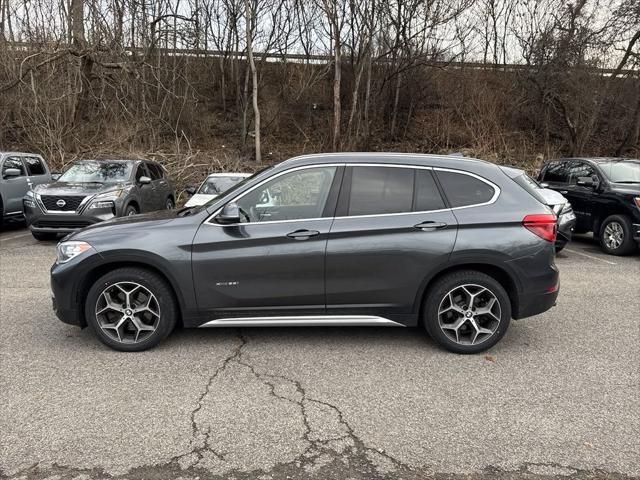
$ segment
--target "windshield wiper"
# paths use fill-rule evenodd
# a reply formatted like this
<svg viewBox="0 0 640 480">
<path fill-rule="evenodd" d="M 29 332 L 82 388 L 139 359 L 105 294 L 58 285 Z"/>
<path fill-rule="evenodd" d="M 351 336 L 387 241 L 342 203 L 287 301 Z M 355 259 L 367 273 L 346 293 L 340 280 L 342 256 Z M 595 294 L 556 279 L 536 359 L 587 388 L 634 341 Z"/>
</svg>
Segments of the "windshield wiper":
<svg viewBox="0 0 640 480">
<path fill-rule="evenodd" d="M 185 217 L 191 215 L 196 207 L 194 206 L 190 206 L 192 207 L 183 207 L 182 209 L 178 210 L 177 215 L 179 217 Z"/>
</svg>

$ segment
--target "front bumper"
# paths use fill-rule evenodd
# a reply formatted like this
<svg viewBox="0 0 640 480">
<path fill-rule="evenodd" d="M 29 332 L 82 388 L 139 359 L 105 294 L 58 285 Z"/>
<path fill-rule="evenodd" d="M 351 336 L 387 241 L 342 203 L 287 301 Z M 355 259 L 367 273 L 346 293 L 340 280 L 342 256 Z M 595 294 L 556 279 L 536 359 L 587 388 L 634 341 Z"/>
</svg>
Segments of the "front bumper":
<svg viewBox="0 0 640 480">
<path fill-rule="evenodd" d="M 52 233 L 67 234 L 96 223 L 111 219 L 116 216 L 112 208 L 92 209 L 85 209 L 81 212 L 66 212 L 62 213 L 50 212 L 44 212 L 38 204 L 31 206 L 25 201 L 23 207 L 25 219 L 31 231 L 38 233 Z"/>
<path fill-rule="evenodd" d="M 556 245 L 561 247 L 565 245 L 571 241 L 573 231 L 575 227 L 576 223 L 576 218 L 572 211 L 569 213 L 560 215 L 557 222 L 558 228 L 557 236 Z"/>
<path fill-rule="evenodd" d="M 57 317 L 63 322 L 68 324 L 83 327 L 87 326 L 84 316 L 84 306 L 82 300 L 89 286 L 84 281 L 91 270 L 103 263 L 103 257 L 96 251 L 92 249 L 66 263 L 54 263 L 50 270 L 50 284 L 53 310 Z"/>
</svg>

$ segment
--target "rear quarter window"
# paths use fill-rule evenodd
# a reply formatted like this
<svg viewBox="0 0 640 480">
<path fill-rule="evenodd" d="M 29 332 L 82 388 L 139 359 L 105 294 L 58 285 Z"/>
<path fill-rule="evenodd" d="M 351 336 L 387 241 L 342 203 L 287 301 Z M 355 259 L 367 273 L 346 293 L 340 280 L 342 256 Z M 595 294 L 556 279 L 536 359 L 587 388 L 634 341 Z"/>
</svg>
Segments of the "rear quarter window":
<svg viewBox="0 0 640 480">
<path fill-rule="evenodd" d="M 436 173 L 452 208 L 458 207 L 469 206 L 487 203 L 495 196 L 495 189 L 487 183 L 479 179 L 468 174 L 437 170 Z"/>
<path fill-rule="evenodd" d="M 525 174 L 513 178 L 513 181 L 519 185 L 537 200 L 542 203 L 546 204 L 545 198 L 541 195 L 539 191 L 540 187 L 536 182 L 527 175 Z"/>
</svg>

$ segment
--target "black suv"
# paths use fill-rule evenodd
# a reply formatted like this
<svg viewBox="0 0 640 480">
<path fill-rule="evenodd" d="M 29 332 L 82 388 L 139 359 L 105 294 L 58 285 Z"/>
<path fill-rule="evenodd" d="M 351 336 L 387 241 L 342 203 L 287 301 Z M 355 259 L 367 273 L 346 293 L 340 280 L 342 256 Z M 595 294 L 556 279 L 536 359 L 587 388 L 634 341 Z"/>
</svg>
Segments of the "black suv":
<svg viewBox="0 0 640 480">
<path fill-rule="evenodd" d="M 572 206 L 577 219 L 575 233 L 593 232 L 595 238 L 599 239 L 603 252 L 615 255 L 625 255 L 635 252 L 640 241 L 640 160 L 613 158 L 567 158 L 548 162 L 544 165 L 537 179 L 567 197 Z"/>
<path fill-rule="evenodd" d="M 472 353 L 492 347 L 504 334 L 512 318 L 519 319 L 544 312 L 556 303 L 560 278 L 555 263 L 556 216 L 527 190 L 496 165 L 472 159 L 402 154 L 350 154 L 318 154 L 295 158 L 255 174 L 203 206 L 110 221 L 84 229 L 58 244 L 58 258 L 50 273 L 55 312 L 63 322 L 92 328 L 100 340 L 112 348 L 127 351 L 143 350 L 159 343 L 178 325 L 189 327 L 299 326 L 322 325 L 423 326 L 436 342 L 455 352 Z"/>
<path fill-rule="evenodd" d="M 155 162 L 135 160 L 83 160 L 75 162 L 55 183 L 39 186 L 28 192 L 23 201 L 23 210 L 28 225 L 34 237 L 39 240 L 53 239 L 56 235 L 69 233 L 89 225 L 116 217 L 127 216 L 163 209 L 173 209 L 175 205 L 175 191 L 167 173 L 161 165 Z"/>
</svg>

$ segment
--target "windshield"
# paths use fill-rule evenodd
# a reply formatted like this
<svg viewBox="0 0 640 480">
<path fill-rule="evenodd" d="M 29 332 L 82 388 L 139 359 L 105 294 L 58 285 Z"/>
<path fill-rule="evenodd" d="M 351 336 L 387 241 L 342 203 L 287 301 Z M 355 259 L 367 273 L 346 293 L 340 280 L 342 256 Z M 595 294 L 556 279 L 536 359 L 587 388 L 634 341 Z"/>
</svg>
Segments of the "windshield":
<svg viewBox="0 0 640 480">
<path fill-rule="evenodd" d="M 78 183 L 115 183 L 126 182 L 130 179 L 133 164 L 132 162 L 110 161 L 83 161 L 74 164 L 57 180 L 61 182 Z"/>
<path fill-rule="evenodd" d="M 612 161 L 599 163 L 600 167 L 611 182 L 618 183 L 640 183 L 640 160 L 621 160 L 617 161 Z"/>
<path fill-rule="evenodd" d="M 220 195 L 236 184 L 244 180 L 245 176 L 221 176 L 219 177 L 211 177 L 207 178 L 200 187 L 197 193 L 201 194 L 216 195 Z"/>
</svg>

